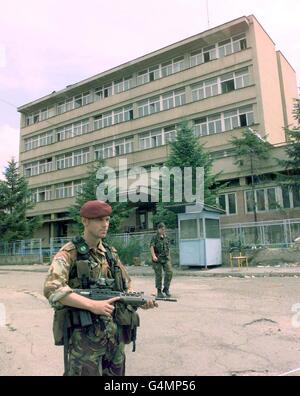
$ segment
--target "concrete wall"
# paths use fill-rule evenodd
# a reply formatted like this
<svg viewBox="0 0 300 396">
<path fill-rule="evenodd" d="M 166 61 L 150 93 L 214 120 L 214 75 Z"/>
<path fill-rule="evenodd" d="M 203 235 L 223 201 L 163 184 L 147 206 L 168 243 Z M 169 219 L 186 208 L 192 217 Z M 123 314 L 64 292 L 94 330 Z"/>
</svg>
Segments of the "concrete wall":
<svg viewBox="0 0 300 396">
<path fill-rule="evenodd" d="M 284 127 L 291 126 L 296 126 L 297 124 L 293 116 L 294 103 L 294 99 L 298 98 L 296 74 L 294 70 L 280 51 L 277 51 L 277 57 L 279 73 L 282 98 L 283 109 L 284 121 Z"/>
<path fill-rule="evenodd" d="M 251 16 L 250 19 L 252 23 L 252 44 L 255 48 L 256 55 L 254 58 L 254 77 L 259 88 L 259 93 L 258 97 L 261 110 L 262 124 L 265 127 L 260 132 L 268 134 L 270 143 L 274 144 L 284 142 L 285 140 L 285 135 L 283 130 L 284 122 L 281 97 L 280 84 L 275 45 L 271 39 L 256 19 L 255 17 Z"/>
</svg>

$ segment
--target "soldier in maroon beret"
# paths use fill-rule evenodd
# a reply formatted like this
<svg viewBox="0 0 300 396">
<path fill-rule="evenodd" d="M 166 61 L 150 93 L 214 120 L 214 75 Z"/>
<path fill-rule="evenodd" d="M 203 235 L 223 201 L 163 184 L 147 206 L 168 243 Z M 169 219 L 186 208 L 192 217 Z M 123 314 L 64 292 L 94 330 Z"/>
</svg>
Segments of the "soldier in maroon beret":
<svg viewBox="0 0 300 396">
<path fill-rule="evenodd" d="M 114 376 L 125 375 L 125 343 L 131 342 L 130 334 L 123 335 L 124 328 L 117 319 L 120 303 L 115 307 L 114 303 L 118 301 L 119 297 L 115 297 L 105 301 L 96 301 L 72 292 L 77 288 L 86 288 L 83 281 L 90 285 L 100 280 L 107 279 L 114 280 L 114 290 L 123 291 L 131 291 L 131 280 L 115 249 L 104 243 L 103 239 L 107 234 L 112 209 L 110 205 L 100 200 L 87 201 L 80 209 L 81 220 L 84 226 L 84 232 L 82 237 L 76 237 L 70 242 L 63 246 L 53 259 L 44 286 L 44 294 L 55 311 L 53 329 L 56 346 L 64 344 L 65 352 L 65 376 L 96 376 L 103 375 Z M 89 311 L 93 319 L 93 324 L 86 329 L 81 327 L 77 309 Z M 120 314 L 121 316 L 132 315 L 130 323 L 139 322 L 137 313 L 125 307 Z M 86 262 L 88 279 L 82 277 L 82 266 Z M 152 308 L 158 305 L 152 301 L 148 301 L 142 308 Z M 65 329 L 65 323 L 68 323 L 67 333 Z"/>
</svg>

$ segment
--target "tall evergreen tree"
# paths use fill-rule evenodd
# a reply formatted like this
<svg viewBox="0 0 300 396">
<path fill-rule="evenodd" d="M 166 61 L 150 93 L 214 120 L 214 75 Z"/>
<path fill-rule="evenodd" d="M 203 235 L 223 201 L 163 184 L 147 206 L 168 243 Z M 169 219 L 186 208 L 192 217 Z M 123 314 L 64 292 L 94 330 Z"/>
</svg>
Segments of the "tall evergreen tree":
<svg viewBox="0 0 300 396">
<path fill-rule="evenodd" d="M 19 169 L 14 159 L 12 159 L 8 164 L 4 171 L 5 180 L 0 182 L 0 233 L 2 241 L 10 242 L 15 240 L 30 239 L 36 230 L 41 226 L 42 220 L 40 217 L 34 217 L 30 219 L 26 219 L 26 211 L 33 208 L 34 204 L 30 198 L 30 193 L 26 179 L 20 175 Z"/>
<path fill-rule="evenodd" d="M 249 171 L 251 179 L 252 197 L 252 203 L 254 218 L 254 222 L 257 222 L 257 210 L 255 196 L 255 180 L 259 174 L 259 167 L 263 161 L 270 159 L 270 154 L 271 144 L 265 140 L 265 136 L 261 137 L 258 133 L 254 132 L 251 128 L 246 128 L 242 133 L 242 137 L 238 138 L 237 137 L 233 137 L 230 142 L 231 142 L 235 149 L 235 156 L 236 160 L 235 163 L 240 169 Z"/>
<path fill-rule="evenodd" d="M 278 160 L 279 164 L 284 167 L 286 176 L 281 176 L 280 180 L 283 184 L 296 185 L 300 185 L 300 101 L 296 99 L 294 106 L 293 114 L 296 121 L 298 125 L 293 127 L 292 129 L 286 128 L 285 130 L 288 144 L 285 151 L 288 158 L 287 160 Z"/>
<path fill-rule="evenodd" d="M 83 226 L 81 222 L 80 213 L 80 209 L 83 204 L 88 201 L 97 199 L 96 192 L 99 185 L 99 181 L 97 178 L 97 173 L 100 167 L 104 167 L 104 161 L 100 160 L 90 165 L 88 171 L 87 177 L 84 182 L 84 187 L 83 185 L 82 191 L 77 194 L 75 204 L 69 208 L 69 214 L 71 218 L 74 222 L 71 227 L 72 233 L 80 235 L 83 231 Z M 106 201 L 111 205 L 113 210 L 110 221 L 109 234 L 114 234 L 120 231 L 120 227 L 124 219 L 128 217 L 132 209 L 130 209 L 126 203 L 114 202 Z"/>
<path fill-rule="evenodd" d="M 204 145 L 200 144 L 199 140 L 194 134 L 191 128 L 188 127 L 187 122 L 182 122 L 177 130 L 176 139 L 170 143 L 170 153 L 165 164 L 168 168 L 179 167 L 182 171 L 182 175 L 185 167 L 189 167 L 193 169 L 193 193 L 195 193 L 196 168 L 199 167 L 204 168 L 204 200 L 206 204 L 216 206 L 217 183 L 216 180 L 219 174 L 212 174 L 213 161 L 210 156 L 209 153 L 204 150 Z M 163 221 L 167 227 L 177 227 L 177 216 L 167 208 L 170 204 L 161 202 L 157 205 L 157 209 L 153 219 L 155 223 Z M 171 202 L 174 203 L 174 195 L 173 197 L 174 186 L 171 184 Z M 183 203 L 185 203 L 184 196 L 183 197 Z"/>
</svg>

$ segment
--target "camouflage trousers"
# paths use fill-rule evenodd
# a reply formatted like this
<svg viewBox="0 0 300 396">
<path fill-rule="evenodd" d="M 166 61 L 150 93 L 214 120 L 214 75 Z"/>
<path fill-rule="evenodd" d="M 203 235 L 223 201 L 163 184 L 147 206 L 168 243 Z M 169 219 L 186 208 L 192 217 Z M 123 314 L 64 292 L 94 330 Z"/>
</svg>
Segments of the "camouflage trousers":
<svg viewBox="0 0 300 396">
<path fill-rule="evenodd" d="M 117 325 L 111 321 L 106 326 L 104 331 L 97 325 L 91 326 L 88 331 L 81 329 L 74 329 L 69 343 L 68 358 L 68 368 L 66 376 L 125 376 L 125 344 L 123 343 L 117 342 Z"/>
<path fill-rule="evenodd" d="M 169 259 L 160 259 L 156 262 L 153 262 L 153 268 L 155 272 L 155 285 L 157 289 L 162 289 L 163 275 L 163 270 L 164 272 L 164 288 L 169 289 L 173 274 L 171 262 Z"/>
</svg>

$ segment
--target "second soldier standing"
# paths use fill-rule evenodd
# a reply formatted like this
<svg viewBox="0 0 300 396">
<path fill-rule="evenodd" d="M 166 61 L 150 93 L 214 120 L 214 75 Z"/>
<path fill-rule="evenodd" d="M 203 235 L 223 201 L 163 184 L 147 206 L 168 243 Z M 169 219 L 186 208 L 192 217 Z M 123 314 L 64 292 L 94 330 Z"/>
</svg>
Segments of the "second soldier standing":
<svg viewBox="0 0 300 396">
<path fill-rule="evenodd" d="M 168 237 L 166 233 L 165 223 L 160 223 L 158 226 L 158 230 L 156 234 L 152 238 L 150 244 L 150 249 L 152 257 L 153 266 L 155 273 L 155 284 L 157 291 L 157 297 L 162 298 L 166 296 L 171 298 L 170 289 L 170 285 L 172 278 L 173 274 L 171 262 L 170 257 L 170 242 Z M 162 283 L 165 285 L 162 291 Z M 164 270 L 164 283 L 163 280 L 163 272 Z"/>
</svg>

